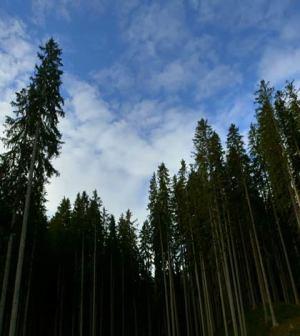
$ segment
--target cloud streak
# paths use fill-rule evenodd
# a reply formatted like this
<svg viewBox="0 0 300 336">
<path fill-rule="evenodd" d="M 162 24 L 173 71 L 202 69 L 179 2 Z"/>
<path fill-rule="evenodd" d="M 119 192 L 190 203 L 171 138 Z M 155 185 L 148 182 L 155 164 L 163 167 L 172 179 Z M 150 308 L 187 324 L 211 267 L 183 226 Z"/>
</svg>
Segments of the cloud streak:
<svg viewBox="0 0 300 336">
<path fill-rule="evenodd" d="M 194 113 L 183 108 L 167 106 L 158 102 L 144 102 L 132 107 L 132 112 L 120 118 L 116 118 L 114 110 L 104 101 L 93 86 L 77 79 L 73 78 L 66 81 L 66 86 L 70 80 L 71 85 L 66 87 L 68 91 L 66 118 L 61 124 L 65 142 L 62 155 L 56 161 L 56 165 L 61 173 L 60 177 L 53 180 L 47 190 L 49 199 L 51 199 L 50 212 L 54 211 L 60 199 L 65 195 L 69 196 L 74 199 L 76 193 L 80 190 L 86 190 L 91 191 L 95 188 L 99 189 L 105 203 L 113 213 L 118 214 L 124 211 L 129 207 L 133 209 L 138 217 L 143 220 L 146 216 L 146 198 L 145 187 L 148 183 L 150 176 L 160 162 L 164 160 L 174 174 L 179 167 L 179 163 L 182 154 L 186 154 L 188 160 L 191 149 L 191 142 L 196 119 Z M 136 117 L 141 117 L 142 114 L 146 124 L 137 122 Z M 144 137 L 143 127 L 148 129 L 148 136 Z M 86 114 L 87 106 L 89 110 L 97 112 Z M 154 116 L 157 120 L 152 122 Z"/>
</svg>

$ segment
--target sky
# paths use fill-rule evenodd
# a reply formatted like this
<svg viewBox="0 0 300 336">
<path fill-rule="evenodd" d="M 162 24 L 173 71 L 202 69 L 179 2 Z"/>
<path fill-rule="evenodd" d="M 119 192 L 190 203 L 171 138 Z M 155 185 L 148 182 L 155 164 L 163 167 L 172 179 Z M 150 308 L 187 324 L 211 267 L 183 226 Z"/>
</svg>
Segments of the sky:
<svg viewBox="0 0 300 336">
<path fill-rule="evenodd" d="M 160 1 L 118 0 L 2 0 L 0 6 L 0 136 L 2 135 L 5 116 L 11 113 L 10 102 L 14 99 L 16 91 L 27 85 L 35 63 L 37 48 L 51 36 L 56 39 L 63 51 L 64 74 L 62 91 L 65 101 L 64 109 L 67 116 L 59 123 L 64 143 L 61 154 L 53 163 L 60 173 L 59 177 L 52 178 L 47 188 L 47 209 L 51 216 L 64 195 L 74 201 L 77 192 L 85 190 L 90 193 L 96 188 L 108 211 L 118 216 L 129 208 L 140 223 L 146 218 L 149 180 L 159 164 L 164 161 L 172 174 L 177 172 L 181 159 L 192 162 L 192 140 L 197 121 L 204 117 L 217 130 L 224 142 L 230 123 L 236 123 L 245 136 L 255 113 L 254 93 L 260 80 L 265 79 L 277 88 L 281 88 L 287 80 L 294 80 L 300 87 L 300 2 L 295 0 L 166 0 Z M 4 150 L 0 143 L 0 153 Z"/>
</svg>

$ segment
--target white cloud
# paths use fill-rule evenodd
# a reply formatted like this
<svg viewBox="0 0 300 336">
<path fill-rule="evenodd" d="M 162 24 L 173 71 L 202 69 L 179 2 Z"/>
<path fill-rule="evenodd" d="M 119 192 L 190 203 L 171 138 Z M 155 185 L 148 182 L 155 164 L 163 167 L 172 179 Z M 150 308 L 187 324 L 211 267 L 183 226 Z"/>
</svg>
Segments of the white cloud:
<svg viewBox="0 0 300 336">
<path fill-rule="evenodd" d="M 85 82 L 72 78 L 72 84 L 77 90 L 66 87 L 70 96 L 68 100 L 66 118 L 61 124 L 65 143 L 60 157 L 56 160 L 55 165 L 61 173 L 60 178 L 55 178 L 47 188 L 50 212 L 53 213 L 64 195 L 74 198 L 78 191 L 85 190 L 89 192 L 97 188 L 105 204 L 116 216 L 130 207 L 140 220 L 146 218 L 147 192 L 144 187 L 148 185 L 149 178 L 163 160 L 174 174 L 178 168 L 182 154 L 186 154 L 189 159 L 195 122 L 195 114 L 190 111 L 185 111 L 178 108 L 172 108 L 158 102 L 141 102 L 131 109 L 132 113 L 117 119 L 114 116 L 114 112 L 103 100 L 95 88 Z M 155 115 L 159 121 L 146 126 L 135 118 L 150 118 Z M 84 92 L 88 90 L 94 94 L 83 94 L 82 99 L 77 99 L 77 92 Z M 105 112 L 108 116 L 101 118 L 101 106 L 105 106 Z M 86 113 L 87 107 L 96 113 Z M 148 129 L 147 137 L 143 135 L 144 129 Z M 84 123 L 77 122 L 84 118 Z"/>
<path fill-rule="evenodd" d="M 126 100 L 137 99 L 141 96 L 145 95 L 154 95 L 161 92 L 176 96 L 181 90 L 194 90 L 200 78 L 204 77 L 213 69 L 219 66 L 220 62 L 213 48 L 213 40 L 209 35 L 205 35 L 195 37 L 191 36 L 187 37 L 185 41 L 181 41 L 181 49 L 176 53 L 174 58 L 165 57 L 163 53 L 159 52 L 158 42 L 150 41 L 153 46 L 155 53 L 151 56 L 145 51 L 143 42 L 133 44 L 129 42 L 126 51 L 120 59 L 110 67 L 108 67 L 93 74 L 93 78 L 96 80 L 100 87 L 106 94 L 117 93 L 123 95 Z M 139 55 L 137 60 L 131 60 L 133 54 Z"/>
<path fill-rule="evenodd" d="M 299 42 L 299 34 L 298 34 L 300 27 L 299 17 L 298 17 L 295 12 L 293 16 L 289 16 L 289 19 L 285 22 L 281 28 L 280 33 L 280 37 L 284 40 L 288 41 L 289 43 L 296 40 L 297 41 L 298 40 Z"/>
<path fill-rule="evenodd" d="M 26 33 L 26 28 L 22 22 L 22 21 L 12 18 L 5 17 L 0 17 L 0 133 L 2 136 L 4 130 L 3 125 L 5 118 L 5 116 L 11 113 L 12 109 L 10 102 L 15 98 L 14 93 L 26 84 L 30 73 L 32 71 L 34 64 L 34 48 Z M 3 146 L 0 141 L 0 152 L 3 152 Z"/>
<path fill-rule="evenodd" d="M 128 20 L 123 18 L 121 25 L 121 35 L 126 47 L 123 53 L 111 66 L 97 72 L 93 76 L 105 93 L 109 94 L 117 92 L 127 100 L 137 100 L 141 97 L 154 97 L 160 93 L 177 100 L 180 93 L 188 91 L 193 96 L 199 98 L 199 88 L 206 93 L 202 95 L 207 97 L 214 91 L 207 88 L 227 86 L 230 79 L 235 85 L 241 78 L 237 71 L 223 64 L 222 56 L 217 53 L 218 43 L 214 37 L 204 32 L 196 35 L 189 30 L 184 13 L 184 6 L 180 0 L 173 3 L 169 2 L 163 5 L 156 3 L 149 5 L 141 5 Z M 202 88 L 199 83 L 205 82 Z M 223 80 L 226 75 L 228 81 Z M 219 75 L 223 81 L 220 80 Z"/>
<path fill-rule="evenodd" d="M 195 80 L 195 73 L 191 72 L 193 68 L 197 67 L 197 64 L 192 64 L 192 62 L 186 62 L 177 60 L 167 64 L 161 71 L 154 72 L 149 79 L 148 84 L 151 90 L 158 91 L 163 90 L 169 93 L 175 93 L 179 91 L 184 88 L 187 88 L 188 84 L 189 84 Z"/>
<path fill-rule="evenodd" d="M 299 80 L 300 76 L 300 48 L 282 47 L 270 47 L 266 49 L 266 50 L 262 58 L 259 68 L 259 73 L 260 77 L 272 83 L 272 85 L 280 84 L 287 80 L 292 80 L 294 79 Z"/>
<path fill-rule="evenodd" d="M 8 18 L 5 19 L 0 17 L 0 88 L 15 86 L 17 81 L 23 80 L 24 76 L 33 69 L 34 57 L 33 46 L 25 32 L 25 26 L 20 20 Z"/>
<path fill-rule="evenodd" d="M 31 0 L 31 4 L 33 16 L 33 21 L 37 24 L 44 24 L 47 17 L 52 14 L 69 21 L 72 18 L 70 13 L 73 8 L 78 8 L 81 2 L 80 0 L 50 0 L 52 1 L 44 0 Z"/>
<path fill-rule="evenodd" d="M 221 0 L 190 0 L 191 7 L 197 11 L 200 23 L 212 23 L 218 26 L 220 25 L 226 28 L 237 31 L 237 29 L 253 28 L 258 29 L 277 29 L 278 24 L 281 22 L 283 14 L 291 1 L 285 1 L 275 0 L 271 2 L 267 0 L 242 0 L 244 1 L 229 0 L 225 1 Z"/>
<path fill-rule="evenodd" d="M 217 95 L 225 89 L 227 90 L 236 86 L 242 84 L 242 76 L 240 72 L 236 70 L 231 66 L 223 65 L 222 64 L 216 66 L 205 74 L 198 82 L 197 92 L 197 99 L 200 101 L 213 95 Z"/>
<path fill-rule="evenodd" d="M 105 11 L 110 10 L 117 12 L 120 17 L 127 15 L 135 8 L 139 5 L 139 0 L 125 0 L 127 1 L 119 0 L 49 0 L 31 0 L 32 19 L 34 23 L 41 25 L 45 24 L 46 20 L 51 16 L 67 21 L 71 21 L 73 12 L 77 10 L 77 11 L 84 12 L 93 16 L 105 13 Z"/>
<path fill-rule="evenodd" d="M 85 82 L 81 82 L 77 80 L 71 75 L 65 77 L 65 85 L 67 88 L 69 95 L 74 98 L 67 103 L 73 106 L 70 107 L 73 108 L 77 121 L 83 123 L 90 120 L 94 118 L 98 120 L 111 120 L 111 115 L 108 106 L 104 101 L 99 98 L 99 94 L 95 87 Z"/>
<path fill-rule="evenodd" d="M 187 35 L 186 27 L 184 24 L 184 16 L 183 7 L 181 3 L 177 1 L 173 1 L 162 5 L 155 3 L 148 5 L 140 6 L 133 17 L 128 21 L 128 19 L 123 19 L 122 23 L 122 27 L 124 30 L 124 38 L 131 43 L 132 48 L 136 45 L 136 49 L 132 53 L 139 53 L 141 50 L 140 46 L 143 45 L 143 55 L 155 56 L 157 52 L 170 50 L 181 46 L 182 41 Z"/>
<path fill-rule="evenodd" d="M 135 79 L 131 69 L 124 64 L 118 63 L 114 63 L 110 68 L 106 68 L 99 71 L 92 75 L 99 84 L 99 85 L 104 87 L 106 91 L 110 94 L 115 92 L 115 91 L 124 93 L 134 86 L 135 82 Z"/>
</svg>

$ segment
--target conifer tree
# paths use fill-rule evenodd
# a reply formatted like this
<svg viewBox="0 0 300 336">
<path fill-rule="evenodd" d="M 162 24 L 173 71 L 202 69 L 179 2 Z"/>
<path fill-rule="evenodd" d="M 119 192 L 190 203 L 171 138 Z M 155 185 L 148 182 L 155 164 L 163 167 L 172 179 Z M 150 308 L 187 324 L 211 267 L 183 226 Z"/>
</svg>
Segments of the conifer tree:
<svg viewBox="0 0 300 336">
<path fill-rule="evenodd" d="M 142 226 L 139 237 L 140 245 L 139 243 L 139 248 L 142 265 L 143 273 L 146 278 L 151 278 L 151 275 L 153 267 L 152 241 L 152 228 L 148 220 L 145 220 Z"/>
<path fill-rule="evenodd" d="M 289 82 L 286 86 L 283 91 L 277 91 L 275 97 L 275 114 L 278 121 L 278 127 L 282 138 L 283 144 L 287 152 L 288 158 L 296 184 L 298 190 L 300 185 L 299 179 L 300 163 L 300 148 L 299 150 L 300 142 L 300 102 L 298 97 L 298 93 L 295 87 L 293 82 Z"/>
<path fill-rule="evenodd" d="M 97 323 L 96 319 L 97 313 L 97 306 L 96 302 L 97 292 L 97 267 L 98 251 L 98 247 L 99 243 L 103 255 L 104 234 L 103 221 L 101 214 L 101 210 L 102 202 L 98 195 L 95 189 L 89 203 L 87 211 L 88 224 L 90 228 L 91 232 L 90 233 L 92 237 L 93 244 L 92 261 L 93 266 L 92 267 L 92 289 L 93 287 L 92 294 L 92 317 L 91 328 L 92 332 L 90 333 L 94 336 L 97 334 Z"/>
<path fill-rule="evenodd" d="M 114 276 L 116 267 L 115 266 L 116 259 L 118 255 L 118 247 L 117 232 L 115 218 L 111 215 L 109 219 L 108 235 L 107 242 L 108 253 L 110 262 L 109 263 L 109 270 L 110 274 L 109 279 L 109 289 L 110 297 L 109 295 L 110 305 L 110 328 L 109 328 L 111 336 L 115 335 L 115 330 L 114 326 L 115 322 L 115 294 L 114 296 L 115 286 L 116 286 Z"/>
<path fill-rule="evenodd" d="M 268 83 L 262 81 L 258 90 L 256 100 L 258 105 L 257 112 L 257 120 L 258 124 L 256 137 L 257 135 L 259 146 L 256 147 L 257 155 L 263 163 L 260 164 L 265 168 L 263 173 L 265 177 L 265 183 L 267 187 L 266 193 L 268 194 L 267 204 L 272 210 L 271 212 L 274 217 L 275 226 L 279 235 L 281 247 L 282 247 L 286 265 L 293 290 L 293 294 L 296 302 L 298 302 L 298 297 L 287 252 L 283 233 L 295 228 L 295 223 L 299 223 L 299 214 L 298 193 L 296 184 L 289 161 L 288 152 L 284 144 L 284 118 L 290 119 L 288 116 L 283 116 L 284 112 L 284 106 L 281 93 L 277 93 L 275 104 L 279 121 L 275 117 L 275 112 L 272 104 L 273 90 Z M 282 231 L 282 224 L 290 211 L 294 214 L 294 223 L 285 223 Z M 282 134 L 280 131 L 280 122 L 282 126 Z"/>
<path fill-rule="evenodd" d="M 191 237 L 189 227 L 188 197 L 186 188 L 187 184 L 187 169 L 185 161 L 182 159 L 180 169 L 177 176 L 175 175 L 173 179 L 173 206 L 174 220 L 176 224 L 175 236 L 178 246 L 178 261 L 176 267 L 177 271 L 181 276 L 183 288 L 185 323 L 185 331 L 188 336 L 191 335 L 192 329 L 190 315 L 188 281 L 189 274 L 188 270 L 189 268 L 191 249 L 190 245 Z"/>
<path fill-rule="evenodd" d="M 27 231 L 27 225 L 30 206 L 30 201 L 34 180 L 38 181 L 34 188 L 38 188 L 42 194 L 44 185 L 53 174 L 58 173 L 52 165 L 51 159 L 59 155 L 61 140 L 61 135 L 57 127 L 58 123 L 58 118 L 64 115 L 62 110 L 63 100 L 60 94 L 61 78 L 62 73 L 61 69 L 61 51 L 56 42 L 52 38 L 41 48 L 41 52 L 37 54 L 40 64 L 36 66 L 34 75 L 31 78 L 29 86 L 19 92 L 13 105 L 15 108 L 15 117 L 7 117 L 5 125 L 6 129 L 4 142 L 7 152 L 3 154 L 4 161 L 11 167 L 9 179 L 12 181 L 15 173 L 17 177 L 11 185 L 14 194 L 17 195 L 14 200 L 15 213 L 20 202 L 18 195 L 20 195 L 19 186 L 26 186 L 26 196 L 24 201 L 24 205 L 22 227 L 15 284 L 10 322 L 10 328 L 9 335 L 14 336 L 17 325 L 18 310 L 20 294 L 21 281 Z"/>
</svg>

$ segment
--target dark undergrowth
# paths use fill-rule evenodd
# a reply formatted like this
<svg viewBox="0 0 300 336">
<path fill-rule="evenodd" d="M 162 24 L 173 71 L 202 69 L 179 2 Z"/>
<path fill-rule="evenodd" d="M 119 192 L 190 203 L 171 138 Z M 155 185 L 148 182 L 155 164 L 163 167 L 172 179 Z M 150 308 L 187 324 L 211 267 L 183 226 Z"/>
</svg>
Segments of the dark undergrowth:
<svg viewBox="0 0 300 336">
<path fill-rule="evenodd" d="M 253 310 L 246 313 L 247 336 L 300 336 L 300 306 L 294 305 L 279 304 L 275 304 L 274 307 L 276 318 L 279 325 L 276 327 L 271 327 L 271 322 L 265 323 L 264 312 L 262 307 Z M 218 334 L 221 335 L 225 335 L 224 331 Z M 234 335 L 232 331 L 228 335 L 233 336 Z"/>
</svg>

